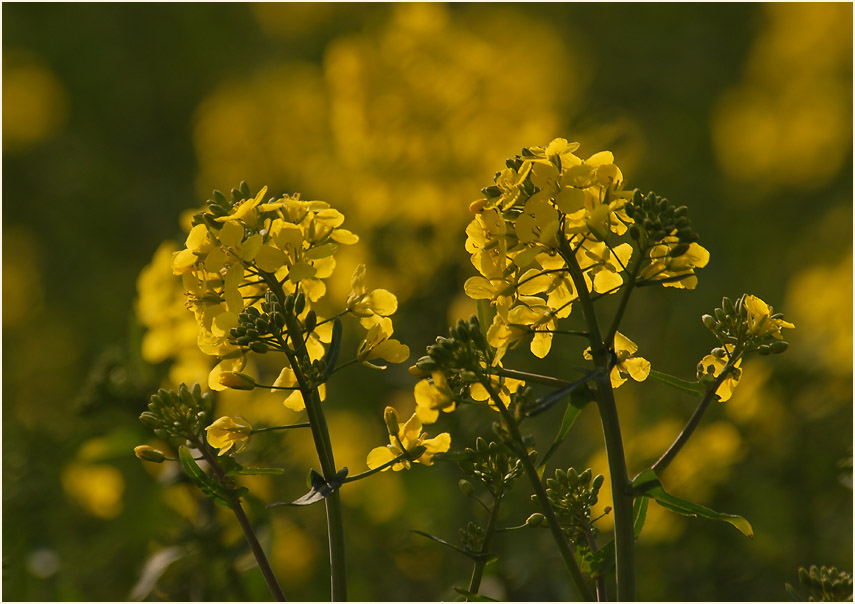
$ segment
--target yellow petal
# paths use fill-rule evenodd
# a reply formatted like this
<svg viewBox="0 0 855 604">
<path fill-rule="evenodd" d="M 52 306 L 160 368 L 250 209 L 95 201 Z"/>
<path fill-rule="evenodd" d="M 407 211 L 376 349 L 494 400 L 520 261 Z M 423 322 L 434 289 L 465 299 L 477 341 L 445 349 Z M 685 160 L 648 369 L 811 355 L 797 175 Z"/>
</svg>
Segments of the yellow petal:
<svg viewBox="0 0 855 604">
<path fill-rule="evenodd" d="M 299 412 L 305 410 L 305 403 L 301 393 L 299 390 L 294 390 L 283 402 L 284 406 L 292 411 Z"/>
<path fill-rule="evenodd" d="M 376 468 L 394 459 L 399 454 L 391 450 L 389 446 L 383 446 L 372 449 L 369 453 L 366 462 L 369 468 L 372 469 Z M 380 471 L 386 471 L 390 468 L 387 467 Z"/>
</svg>

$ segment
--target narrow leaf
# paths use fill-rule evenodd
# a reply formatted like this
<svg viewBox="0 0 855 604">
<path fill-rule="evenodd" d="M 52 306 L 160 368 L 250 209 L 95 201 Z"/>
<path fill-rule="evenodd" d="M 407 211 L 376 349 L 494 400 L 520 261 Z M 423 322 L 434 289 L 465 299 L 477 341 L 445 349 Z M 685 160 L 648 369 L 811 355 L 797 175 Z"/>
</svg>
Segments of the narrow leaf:
<svg viewBox="0 0 855 604">
<path fill-rule="evenodd" d="M 650 370 L 649 377 L 659 382 L 667 385 L 675 389 L 688 394 L 701 395 L 705 393 L 705 386 L 697 382 L 688 381 L 654 370 Z"/>
<path fill-rule="evenodd" d="M 656 500 L 658 504 L 675 513 L 688 516 L 694 516 L 726 522 L 732 525 L 750 539 L 754 538 L 753 529 L 748 521 L 742 516 L 720 513 L 705 507 L 671 495 L 666 492 L 652 469 L 646 469 L 633 480 L 632 486 L 643 494 Z"/>
<path fill-rule="evenodd" d="M 457 587 L 452 588 L 459 594 L 465 597 L 468 601 L 483 602 L 495 602 L 500 601 L 477 593 L 473 593 L 465 589 Z"/>
<path fill-rule="evenodd" d="M 232 507 L 233 501 L 234 493 L 220 484 L 210 477 L 199 467 L 188 448 L 183 445 L 179 447 L 179 458 L 187 474 L 194 483 L 209 497 L 217 503 L 226 507 Z"/>
<path fill-rule="evenodd" d="M 476 562 L 482 562 L 489 563 L 498 559 L 497 554 L 485 553 L 480 553 L 469 551 L 459 546 L 450 543 L 440 538 L 425 532 L 419 530 L 411 529 L 411 532 L 426 537 L 452 549 L 460 553 Z"/>
<path fill-rule="evenodd" d="M 325 381 L 331 374 L 335 367 L 340 349 L 342 334 L 342 322 L 338 316 L 334 319 L 330 346 L 326 358 L 326 367 L 323 377 Z"/>
<path fill-rule="evenodd" d="M 281 502 L 268 505 L 267 508 L 277 507 L 283 505 L 303 506 L 312 504 L 322 500 L 327 497 L 339 488 L 343 483 L 344 478 L 347 476 L 348 470 L 346 467 L 336 473 L 334 478 L 327 482 L 319 473 L 312 469 L 309 474 L 309 480 L 311 483 L 311 487 L 310 491 L 301 497 L 289 503 Z"/>
<path fill-rule="evenodd" d="M 636 497 L 633 503 L 634 531 L 635 539 L 638 539 L 645 523 L 649 500 L 649 498 L 645 496 Z"/>
<path fill-rule="evenodd" d="M 573 396 L 578 393 L 571 393 L 570 403 L 565 410 L 561 426 L 550 447 L 545 454 L 538 467 L 539 470 L 545 467 L 548 461 L 568 435 L 570 430 L 584 407 L 591 400 L 584 396 Z M 580 395 L 585 393 L 579 393 Z"/>
<path fill-rule="evenodd" d="M 540 413 L 546 410 L 561 400 L 564 396 L 568 395 L 594 377 L 603 371 L 599 368 L 586 373 L 582 378 L 554 391 L 539 399 L 533 409 L 526 413 L 526 417 L 531 417 Z"/>
</svg>

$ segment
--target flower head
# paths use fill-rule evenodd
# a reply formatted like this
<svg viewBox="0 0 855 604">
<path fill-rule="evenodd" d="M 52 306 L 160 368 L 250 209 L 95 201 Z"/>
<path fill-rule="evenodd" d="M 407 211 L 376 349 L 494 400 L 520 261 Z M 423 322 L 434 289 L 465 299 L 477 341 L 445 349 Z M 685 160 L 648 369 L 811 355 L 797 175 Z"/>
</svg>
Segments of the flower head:
<svg viewBox="0 0 855 604">
<path fill-rule="evenodd" d="M 794 328 L 793 324 L 786 321 L 779 317 L 775 317 L 772 313 L 772 307 L 768 306 L 764 301 L 757 297 L 752 295 L 746 295 L 743 301 L 743 305 L 747 312 L 748 318 L 748 332 L 753 335 L 762 338 L 770 336 L 779 340 L 783 339 L 781 332 L 781 328 Z"/>
<path fill-rule="evenodd" d="M 233 418 L 229 416 L 222 416 L 206 428 L 208 443 L 213 447 L 220 449 L 219 455 L 223 455 L 231 450 L 234 453 L 238 453 L 245 449 L 248 444 L 252 431 L 251 425 L 241 418 Z"/>
<path fill-rule="evenodd" d="M 650 373 L 651 365 L 649 361 L 641 357 L 634 356 L 638 349 L 637 345 L 618 331 L 614 339 L 614 349 L 617 361 L 610 373 L 610 378 L 613 389 L 621 386 L 630 377 L 639 382 L 646 380 Z M 590 346 L 583 353 L 584 358 L 588 360 L 592 359 Z"/>
<path fill-rule="evenodd" d="M 391 466 L 394 472 L 410 468 L 412 462 L 428 465 L 433 465 L 432 457 L 437 453 L 449 451 L 452 437 L 447 433 L 442 433 L 433 438 L 427 438 L 427 434 L 422 431 L 422 422 L 415 413 L 404 423 L 399 423 L 395 426 L 397 415 L 393 408 L 387 407 L 384 414 L 388 428 L 396 427 L 395 431 L 389 434 L 390 444 L 383 447 L 377 447 L 370 452 L 367 459 L 367 464 L 372 470 L 393 460 L 404 453 L 412 454 L 412 458 L 403 458 Z M 387 471 L 388 467 L 381 471 Z"/>
<path fill-rule="evenodd" d="M 722 349 L 713 350 L 713 354 L 706 355 L 697 366 L 698 379 L 702 380 L 707 376 L 712 376 L 712 378 L 718 378 L 727 365 L 734 347 L 728 344 Z M 722 403 L 730 399 L 738 383 L 742 373 L 740 367 L 743 358 L 739 357 L 732 365 L 727 376 L 716 391 L 717 396 Z"/>
</svg>

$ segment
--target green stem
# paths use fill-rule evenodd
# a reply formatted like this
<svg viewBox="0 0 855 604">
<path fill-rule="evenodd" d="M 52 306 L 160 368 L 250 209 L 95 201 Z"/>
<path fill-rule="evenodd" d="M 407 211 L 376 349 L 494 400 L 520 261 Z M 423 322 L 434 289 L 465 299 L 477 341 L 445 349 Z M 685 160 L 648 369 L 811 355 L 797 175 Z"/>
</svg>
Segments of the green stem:
<svg viewBox="0 0 855 604">
<path fill-rule="evenodd" d="M 251 434 L 253 434 L 270 431 L 282 430 L 304 428 L 310 427 L 310 423 L 301 423 L 297 424 L 256 428 L 251 429 Z"/>
<path fill-rule="evenodd" d="M 609 376 L 612 352 L 609 344 L 603 340 L 596 315 L 583 273 L 565 237 L 559 233 L 559 252 L 563 258 L 576 288 L 590 335 L 591 355 L 597 368 L 603 369 L 603 376 L 598 379 L 596 390 L 597 402 L 601 418 L 608 461 L 612 493 L 614 518 L 616 579 L 617 585 L 617 599 L 621 601 L 636 600 L 635 547 L 632 505 L 633 498 L 627 473 L 626 462 L 615 399 Z"/>
<path fill-rule="evenodd" d="M 733 356 L 730 361 L 721 372 L 714 382 L 706 392 L 684 428 L 675 440 L 666 451 L 651 467 L 658 476 L 667 468 L 689 439 L 693 433 L 712 401 L 719 387 L 729 376 L 729 370 L 732 365 L 738 358 L 738 356 Z"/>
<path fill-rule="evenodd" d="M 623 285 L 623 290 L 619 306 L 616 312 L 609 330 L 604 341 L 608 345 L 613 345 L 614 337 L 617 332 L 631 294 L 635 287 L 635 283 L 642 264 L 644 250 L 639 249 L 638 253 L 633 261 L 632 270 L 627 271 L 627 278 Z"/>
<path fill-rule="evenodd" d="M 280 337 L 283 349 L 294 372 L 303 399 L 324 479 L 329 483 L 337 475 L 330 436 L 317 388 L 306 377 L 302 372 L 297 353 L 286 346 L 285 338 Z M 346 559 L 340 490 L 336 489 L 324 499 L 326 507 L 331 571 L 331 600 L 336 601 L 347 601 Z M 259 273 L 284 307 L 286 297 L 279 281 L 270 273 L 259 270 Z M 302 332 L 294 316 L 286 317 L 288 331 L 293 345 L 303 344 Z"/>
<path fill-rule="evenodd" d="M 381 465 L 369 470 L 353 476 L 348 476 L 342 480 L 342 484 L 355 481 L 360 480 L 383 470 L 404 459 L 409 458 L 408 452 L 404 452 L 393 459 Z"/>
<path fill-rule="evenodd" d="M 239 500 L 235 500 L 230 507 L 235 515 L 270 591 L 276 601 L 287 601 L 287 600 L 263 550 L 252 526 L 241 505 Z M 213 472 L 222 483 L 228 478 L 219 465 L 217 459 L 201 441 L 197 440 L 194 444 L 201 453 L 210 466 Z"/>
<path fill-rule="evenodd" d="M 571 382 L 547 376 L 540 375 L 522 371 L 513 370 L 497 366 L 489 368 L 490 373 L 515 379 L 519 379 L 528 382 L 533 382 L 555 387 L 562 387 L 570 385 Z"/>
<path fill-rule="evenodd" d="M 480 549 L 480 553 L 485 553 L 489 550 L 492 539 L 496 531 L 496 527 L 500 505 L 502 500 L 501 492 L 498 496 L 494 496 L 487 525 L 485 529 L 485 536 L 482 545 Z M 480 559 L 474 563 L 473 571 L 468 590 L 472 594 L 478 593 L 486 564 L 486 560 Z M 468 596 L 466 601 L 469 601 Z"/>
<path fill-rule="evenodd" d="M 495 391 L 489 379 L 479 371 L 478 376 L 480 381 L 498 408 L 504 420 L 512 439 L 517 446 L 519 457 L 527 477 L 533 488 L 538 502 L 542 510 L 554 539 L 574 583 L 581 596 L 587 601 L 592 601 L 594 597 L 583 576 L 578 564 L 561 527 L 536 468 L 528 453 L 517 423 L 501 399 Z"/>
</svg>

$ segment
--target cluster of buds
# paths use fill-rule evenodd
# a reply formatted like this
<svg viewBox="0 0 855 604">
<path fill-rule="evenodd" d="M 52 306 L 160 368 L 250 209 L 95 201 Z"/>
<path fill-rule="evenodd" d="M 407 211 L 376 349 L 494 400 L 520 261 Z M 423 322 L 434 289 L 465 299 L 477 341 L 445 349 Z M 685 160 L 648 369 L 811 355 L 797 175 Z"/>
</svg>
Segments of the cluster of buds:
<svg viewBox="0 0 855 604">
<path fill-rule="evenodd" d="M 177 392 L 161 388 L 151 397 L 147 410 L 140 415 L 140 420 L 146 427 L 151 428 L 156 436 L 165 440 L 173 438 L 183 441 L 196 442 L 208 421 L 212 406 L 212 399 L 209 393 L 203 393 L 199 384 L 195 384 L 192 389 L 182 382 Z"/>
<path fill-rule="evenodd" d="M 515 479 L 523 473 L 522 461 L 508 450 L 507 446 L 494 442 L 487 443 L 482 437 L 477 437 L 474 449 L 468 448 L 464 449 L 465 459 L 457 462 L 464 473 L 480 482 L 496 497 L 509 488 Z"/>
<path fill-rule="evenodd" d="M 794 328 L 793 324 L 783 320 L 783 313 L 772 313 L 772 308 L 756 296 L 744 294 L 733 303 L 727 296 L 723 298 L 721 307 L 714 310 L 714 315 L 703 315 L 702 322 L 716 337 L 724 348 L 714 350 L 713 354 L 720 358 L 724 357 L 728 348 L 740 350 L 747 352 L 755 350 L 761 355 L 778 354 L 787 350 L 788 344 L 783 338 L 780 328 Z"/>
<path fill-rule="evenodd" d="M 465 528 L 459 529 L 459 537 L 465 551 L 479 553 L 481 552 L 486 534 L 484 528 L 475 523 L 470 521 Z"/>
<path fill-rule="evenodd" d="M 819 567 L 812 565 L 810 569 L 800 568 L 798 574 L 801 584 L 809 590 L 809 601 L 835 602 L 852 601 L 853 591 L 852 575 L 844 571 L 840 571 L 835 567 Z"/>
<path fill-rule="evenodd" d="M 597 503 L 599 491 L 604 482 L 604 475 L 598 475 L 594 477 L 590 468 L 579 474 L 576 469 L 571 467 L 566 472 L 559 469 L 555 471 L 555 477 L 547 479 L 547 495 L 561 522 L 563 529 L 569 540 L 578 545 L 586 543 L 587 536 L 594 534 L 595 530 L 591 518 L 591 507 Z"/>
<path fill-rule="evenodd" d="M 492 350 L 482 332 L 477 316 L 472 315 L 468 322 L 462 319 L 449 329 L 449 337 L 438 336 L 435 343 L 426 348 L 427 355 L 421 357 L 409 371 L 418 377 L 423 377 L 437 370 L 441 370 L 447 374 L 452 374 L 462 371 L 471 371 L 486 361 L 492 361 Z"/>
<path fill-rule="evenodd" d="M 642 246 L 658 243 L 668 236 L 676 237 L 677 243 L 671 251 L 671 257 L 677 257 L 688 251 L 689 245 L 699 239 L 698 234 L 692 229 L 691 221 L 687 216 L 687 206 L 676 207 L 667 199 L 650 192 L 643 196 L 639 190 L 635 190 L 625 206 L 626 213 L 633 219 L 634 223 L 629 228 L 629 234 L 632 239 L 640 242 Z"/>
</svg>

